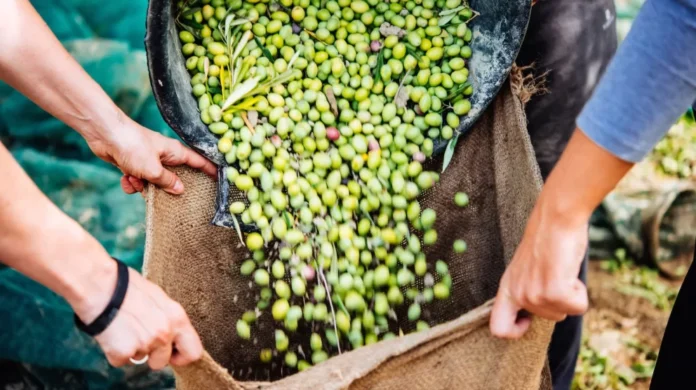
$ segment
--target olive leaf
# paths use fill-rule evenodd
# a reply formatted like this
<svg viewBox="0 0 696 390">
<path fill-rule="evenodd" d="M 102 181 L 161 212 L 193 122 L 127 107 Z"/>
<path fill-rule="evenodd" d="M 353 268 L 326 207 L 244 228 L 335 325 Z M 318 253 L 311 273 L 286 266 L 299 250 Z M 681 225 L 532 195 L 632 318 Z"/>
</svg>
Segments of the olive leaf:
<svg viewBox="0 0 696 390">
<path fill-rule="evenodd" d="M 440 27 L 444 27 L 454 19 L 457 15 L 455 14 L 447 14 L 449 15 L 442 16 L 438 21 L 438 26 Z"/>
<path fill-rule="evenodd" d="M 275 60 L 273 56 L 270 52 L 260 41 L 255 35 L 254 38 L 253 38 L 257 45 L 261 50 L 263 54 L 269 61 L 273 63 Z"/>
<path fill-rule="evenodd" d="M 321 40 L 315 33 L 307 29 L 304 29 L 305 32 L 314 39 L 326 45 L 328 45 L 325 41 Z"/>
<path fill-rule="evenodd" d="M 408 102 L 409 98 L 408 93 L 404 87 L 404 82 L 409 75 L 411 71 L 409 70 L 403 77 L 393 101 L 398 108 L 405 108 Z"/>
<path fill-rule="evenodd" d="M 234 214 L 230 214 L 232 218 L 234 225 L 236 231 L 238 235 L 240 243 L 244 246 L 246 246 L 244 241 L 242 235 L 239 223 L 235 215 Z"/>
<path fill-rule="evenodd" d="M 291 70 L 287 70 L 287 71 L 279 75 L 273 79 L 262 85 L 257 87 L 248 94 L 250 96 L 267 91 L 270 88 L 276 85 L 281 84 L 291 79 L 293 75 Z"/>
<path fill-rule="evenodd" d="M 379 30 L 382 35 L 382 36 L 387 37 L 393 35 L 398 36 L 399 38 L 403 37 L 406 33 L 406 31 L 396 26 L 394 26 L 387 22 L 385 22 L 380 26 Z"/>
<path fill-rule="evenodd" d="M 327 99 L 330 104 L 331 109 L 335 117 L 338 117 L 339 114 L 338 109 L 337 102 L 332 88 L 330 87 L 325 89 L 327 90 L 325 92 Z"/>
<path fill-rule="evenodd" d="M 251 21 L 243 17 L 235 20 L 237 16 L 234 14 L 230 14 L 225 18 L 224 28 L 224 32 L 222 29 L 223 24 L 222 23 L 218 25 L 218 30 L 219 28 L 221 34 L 226 42 L 230 40 L 230 31 L 231 27 L 240 26 Z"/>
<path fill-rule="evenodd" d="M 458 96 L 472 84 L 469 82 L 464 82 L 466 83 L 460 85 L 448 95 L 445 99 L 447 101 L 451 101 Z"/>
<path fill-rule="evenodd" d="M 178 20 L 177 20 L 180 25 L 188 31 L 195 35 L 193 36 L 199 37 L 200 35 L 197 30 L 201 30 L 204 26 L 192 19 L 180 19 Z M 196 30 L 191 30 L 191 29 L 195 29 Z"/>
<path fill-rule="evenodd" d="M 181 5 L 181 9 L 187 9 L 193 7 L 198 7 L 200 2 L 200 0 L 185 0 L 182 6 Z"/>
<path fill-rule="evenodd" d="M 235 51 L 232 55 L 231 62 L 237 59 L 246 45 L 253 36 L 253 33 L 250 31 L 246 31 L 243 35 L 235 50 Z"/>
<path fill-rule="evenodd" d="M 377 62 L 376 67 L 375 65 L 374 79 L 375 83 L 380 81 L 381 79 L 381 69 L 384 64 L 384 52 L 385 48 L 383 46 L 378 55 Z"/>
<path fill-rule="evenodd" d="M 335 278 L 338 278 L 338 272 L 339 274 L 338 266 L 337 253 L 335 244 L 332 243 L 333 247 L 333 251 L 332 258 L 331 267 L 329 271 L 330 275 Z M 331 292 L 327 289 L 327 293 Z"/>
<path fill-rule="evenodd" d="M 372 217 L 368 212 L 364 211 L 363 210 L 363 215 L 370 221 L 372 226 L 375 226 L 375 223 Z"/>
<path fill-rule="evenodd" d="M 319 280 L 323 283 L 324 289 L 328 295 L 331 291 L 324 272 L 322 262 L 317 262 L 315 259 L 315 268 L 318 269 L 319 276 Z M 328 301 L 331 312 L 333 325 L 335 334 L 338 335 L 338 331 L 335 311 L 333 306 L 332 299 L 329 299 Z M 335 245 L 333 246 L 334 253 L 331 267 L 334 268 L 334 262 L 337 262 L 335 252 Z M 341 354 L 340 338 L 337 338 L 337 343 L 338 353 Z"/>
<path fill-rule="evenodd" d="M 450 163 L 455 151 L 457 142 L 460 134 L 456 134 L 447 144 L 443 159 L 443 165 L 442 172 L 443 174 L 445 170 Z"/>
<path fill-rule="evenodd" d="M 187 9 L 181 13 L 181 16 L 185 16 L 184 17 L 192 15 L 201 10 L 201 7 L 195 7 Z"/>
<path fill-rule="evenodd" d="M 299 49 L 293 56 L 288 63 L 287 68 L 288 66 L 288 70 L 292 70 L 291 69 L 299 56 L 301 52 Z"/>
<path fill-rule="evenodd" d="M 177 21 L 177 22 L 181 28 L 190 33 L 195 37 L 200 40 L 200 36 L 197 31 L 192 28 L 189 26 L 187 26 Z"/>
<path fill-rule="evenodd" d="M 260 79 L 256 77 L 246 80 L 233 90 L 223 104 L 222 109 L 224 111 L 237 101 L 241 99 L 254 89 L 259 83 Z"/>
<path fill-rule="evenodd" d="M 467 7 L 463 5 L 452 9 L 447 10 L 443 10 L 443 11 L 439 13 L 439 16 L 447 16 L 452 14 L 456 14 L 460 11 L 466 8 Z"/>
<path fill-rule="evenodd" d="M 336 299 L 335 300 L 337 304 L 338 308 L 346 314 L 349 315 L 349 313 L 342 300 L 340 296 L 341 295 L 336 294 L 332 297 Z"/>
<path fill-rule="evenodd" d="M 409 43 L 406 43 L 405 45 L 407 53 L 414 57 L 416 60 L 420 60 L 421 59 L 421 55 L 415 47 Z"/>
<path fill-rule="evenodd" d="M 226 83 L 225 74 L 225 67 L 223 64 L 220 68 L 220 72 L 219 77 L 220 81 L 221 91 L 223 98 L 224 100 L 226 95 L 225 88 L 225 81 Z"/>
<path fill-rule="evenodd" d="M 234 67 L 234 71 L 232 75 L 231 81 L 231 85 L 232 87 L 236 86 L 237 82 L 241 80 L 242 62 L 243 62 L 241 58 L 239 58 L 233 63 Z"/>
<path fill-rule="evenodd" d="M 260 97 L 256 96 L 257 97 L 249 98 L 245 99 L 242 103 L 235 105 L 231 106 L 226 112 L 230 112 L 247 111 L 256 109 L 254 105 L 260 100 Z"/>
</svg>

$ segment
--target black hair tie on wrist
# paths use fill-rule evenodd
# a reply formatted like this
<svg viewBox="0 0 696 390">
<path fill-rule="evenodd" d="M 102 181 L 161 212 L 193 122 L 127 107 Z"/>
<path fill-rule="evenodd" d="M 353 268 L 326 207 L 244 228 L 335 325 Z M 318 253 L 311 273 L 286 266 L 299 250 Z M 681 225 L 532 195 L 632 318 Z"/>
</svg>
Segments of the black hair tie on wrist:
<svg viewBox="0 0 696 390">
<path fill-rule="evenodd" d="M 75 313 L 74 317 L 75 323 L 78 329 L 91 336 L 96 336 L 103 332 L 110 324 L 116 316 L 124 300 L 129 284 L 129 273 L 128 268 L 124 263 L 119 260 L 114 258 L 117 264 L 117 280 L 116 287 L 109 303 L 100 315 L 90 324 L 85 324 Z"/>
</svg>

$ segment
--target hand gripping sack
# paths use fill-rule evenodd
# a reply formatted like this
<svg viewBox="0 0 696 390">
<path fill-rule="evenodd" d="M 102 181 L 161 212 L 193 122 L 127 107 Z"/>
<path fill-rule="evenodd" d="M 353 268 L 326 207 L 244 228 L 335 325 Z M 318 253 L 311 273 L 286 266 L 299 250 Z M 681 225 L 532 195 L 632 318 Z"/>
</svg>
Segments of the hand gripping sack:
<svg viewBox="0 0 696 390">
<path fill-rule="evenodd" d="M 432 304 L 430 316 L 441 324 L 428 330 L 367 346 L 343 354 L 302 372 L 291 375 L 281 375 L 258 363 L 259 350 L 274 346 L 271 315 L 262 316 L 255 332 L 255 344 L 238 339 L 234 324 L 245 311 L 255 306 L 255 287 L 250 287 L 249 279 L 240 275 L 239 268 L 247 256 L 235 230 L 212 226 L 210 222 L 215 212 L 216 184 L 202 173 L 183 168 L 176 169 L 186 187 L 185 195 L 173 196 L 153 187 L 148 190 L 145 271 L 148 278 L 158 284 L 185 308 L 202 339 L 206 352 L 202 360 L 186 367 L 175 367 L 178 390 L 225 389 L 519 389 L 550 388 L 546 357 L 553 323 L 535 317 L 528 332 L 521 340 L 509 341 L 493 338 L 488 329 L 488 318 L 499 280 L 522 235 L 526 221 L 541 187 L 541 180 L 526 130 L 520 82 L 506 85 L 472 130 L 460 138 L 453 157 L 438 185 L 423 196 L 424 207 L 436 209 L 439 240 L 426 253 L 430 262 L 440 259 L 447 261 L 453 278 L 451 298 Z M 470 205 L 462 209 L 453 204 L 454 194 L 460 190 L 470 194 Z M 470 246 L 465 253 L 455 254 L 452 250 L 453 240 L 464 238 Z M 410 329 L 411 325 L 404 321 L 403 329 Z M 512 79 L 520 80 L 513 71 Z"/>
</svg>

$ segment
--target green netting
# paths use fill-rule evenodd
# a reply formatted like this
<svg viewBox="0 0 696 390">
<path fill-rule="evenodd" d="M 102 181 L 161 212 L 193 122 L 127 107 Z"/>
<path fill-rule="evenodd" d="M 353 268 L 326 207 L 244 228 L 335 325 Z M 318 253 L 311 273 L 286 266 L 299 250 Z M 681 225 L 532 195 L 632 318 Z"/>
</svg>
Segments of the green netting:
<svg viewBox="0 0 696 390">
<path fill-rule="evenodd" d="M 63 210 L 78 221 L 98 239 L 110 253 L 138 270 L 141 266 L 144 240 L 144 203 L 141 197 L 124 195 L 119 187 L 120 173 L 116 168 L 97 160 L 79 135 L 6 85 L 0 83 L 0 138 L 42 190 Z M 0 269 L 0 359 L 22 362 L 26 371 L 51 389 L 74 388 L 74 383 L 81 383 L 80 388 L 105 389 L 130 388 L 158 389 L 173 386 L 169 376 L 149 376 L 154 382 L 137 375 L 139 385 L 134 385 L 133 371 L 112 369 L 93 340 L 78 332 L 73 325 L 71 309 L 61 298 L 12 270 Z M 151 94 L 143 46 L 147 0 L 105 2 L 89 0 L 33 0 L 32 3 L 68 50 L 128 115 L 149 128 L 174 136 L 162 119 Z M 66 385 L 68 376 L 73 385 Z"/>
</svg>

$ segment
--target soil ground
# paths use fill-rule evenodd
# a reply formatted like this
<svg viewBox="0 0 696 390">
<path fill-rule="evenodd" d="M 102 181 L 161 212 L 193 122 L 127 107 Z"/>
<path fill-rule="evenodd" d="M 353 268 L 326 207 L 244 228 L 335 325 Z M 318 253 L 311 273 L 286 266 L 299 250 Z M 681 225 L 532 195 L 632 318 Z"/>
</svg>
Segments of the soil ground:
<svg viewBox="0 0 696 390">
<path fill-rule="evenodd" d="M 601 262 L 593 260 L 590 264 L 588 279 L 588 289 L 590 301 L 590 309 L 585 317 L 583 346 L 576 370 L 576 382 L 573 389 L 648 389 L 650 378 L 661 340 L 669 315 L 669 306 L 658 307 L 653 299 L 646 298 L 643 293 L 648 290 L 640 286 L 645 276 L 637 276 L 646 273 L 645 269 L 631 266 L 612 273 L 605 270 Z M 651 271 L 647 271 L 650 281 L 649 286 L 657 286 L 658 294 L 669 295 L 669 303 L 681 283 L 664 279 Z M 635 291 L 626 286 L 636 287 Z"/>
</svg>

